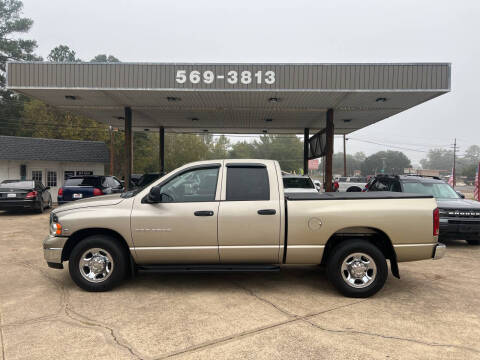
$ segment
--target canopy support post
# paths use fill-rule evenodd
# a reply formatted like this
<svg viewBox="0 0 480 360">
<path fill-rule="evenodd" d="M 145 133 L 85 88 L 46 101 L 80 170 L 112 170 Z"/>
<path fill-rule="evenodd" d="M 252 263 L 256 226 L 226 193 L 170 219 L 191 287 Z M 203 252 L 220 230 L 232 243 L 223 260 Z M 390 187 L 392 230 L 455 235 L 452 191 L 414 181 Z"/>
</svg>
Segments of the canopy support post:
<svg viewBox="0 0 480 360">
<path fill-rule="evenodd" d="M 160 170 L 159 171 L 161 176 L 164 174 L 165 170 L 165 130 L 163 126 L 161 126 L 159 130 L 159 165 Z"/>
<path fill-rule="evenodd" d="M 334 109 L 328 109 L 326 115 L 326 143 L 325 166 L 325 178 L 326 192 L 333 192 L 333 182 L 332 184 L 333 176 L 333 162 L 334 140 Z"/>
<path fill-rule="evenodd" d="M 132 120 L 132 109 L 129 107 L 125 107 L 124 111 L 125 123 L 125 177 L 124 181 L 126 190 L 129 190 L 130 186 L 130 181 L 133 170 L 133 143 Z"/>
<path fill-rule="evenodd" d="M 308 143 L 309 137 L 309 128 L 305 128 L 304 131 L 304 150 L 303 167 L 303 171 L 304 175 L 308 175 L 308 169 L 309 145 L 309 141 Z"/>
</svg>

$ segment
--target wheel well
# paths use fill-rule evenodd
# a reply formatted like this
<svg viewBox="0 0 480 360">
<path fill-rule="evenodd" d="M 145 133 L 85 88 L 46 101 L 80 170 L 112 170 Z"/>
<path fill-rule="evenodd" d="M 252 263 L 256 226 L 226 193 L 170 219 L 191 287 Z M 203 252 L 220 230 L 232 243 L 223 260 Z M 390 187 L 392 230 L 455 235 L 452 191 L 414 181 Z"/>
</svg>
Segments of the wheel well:
<svg viewBox="0 0 480 360">
<path fill-rule="evenodd" d="M 62 261 L 66 261 L 69 259 L 71 252 L 76 244 L 85 238 L 92 235 L 106 235 L 115 238 L 122 247 L 127 255 L 130 256 L 129 248 L 124 238 L 117 232 L 113 230 L 104 228 L 90 228 L 80 230 L 72 234 L 68 239 L 66 243 L 63 248 L 62 255 Z"/>
<path fill-rule="evenodd" d="M 353 228 L 346 228 L 338 231 L 331 236 L 328 240 L 325 247 L 322 259 L 322 264 L 324 264 L 335 247 L 342 243 L 351 239 L 363 239 L 373 244 L 382 252 L 386 259 L 390 260 L 392 274 L 398 278 L 400 277 L 399 274 L 395 250 L 389 237 L 382 231 L 376 228 L 362 227 L 357 227 Z"/>
</svg>

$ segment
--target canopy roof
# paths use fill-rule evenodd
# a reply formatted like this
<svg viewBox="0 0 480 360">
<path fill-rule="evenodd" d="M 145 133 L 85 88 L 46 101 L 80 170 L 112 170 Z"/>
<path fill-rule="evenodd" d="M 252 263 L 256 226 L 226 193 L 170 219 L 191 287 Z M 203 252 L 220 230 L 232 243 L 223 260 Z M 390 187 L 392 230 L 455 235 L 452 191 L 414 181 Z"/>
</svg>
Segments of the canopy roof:
<svg viewBox="0 0 480 360">
<path fill-rule="evenodd" d="M 302 133 L 305 127 L 314 130 L 324 129 L 327 109 L 334 109 L 335 134 L 349 133 L 384 119 L 450 91 L 451 64 L 443 63 L 382 64 L 217 64 L 143 63 L 62 63 L 40 62 L 9 62 L 7 69 L 8 88 L 43 101 L 62 110 L 80 113 L 100 122 L 120 128 L 124 126 L 124 107 L 132 107 L 134 130 L 157 129 L 162 126 L 169 132 L 197 132 L 207 130 L 214 133 Z"/>
</svg>

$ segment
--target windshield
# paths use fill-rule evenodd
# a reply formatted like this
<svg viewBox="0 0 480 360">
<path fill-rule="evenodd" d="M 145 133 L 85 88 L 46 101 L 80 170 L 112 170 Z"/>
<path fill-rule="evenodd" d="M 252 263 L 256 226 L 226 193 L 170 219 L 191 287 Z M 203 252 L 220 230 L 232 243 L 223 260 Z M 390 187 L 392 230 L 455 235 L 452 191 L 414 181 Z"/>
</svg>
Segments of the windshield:
<svg viewBox="0 0 480 360">
<path fill-rule="evenodd" d="M 99 177 L 93 177 L 77 178 L 73 177 L 75 178 L 70 178 L 66 180 L 64 186 L 89 186 L 98 187 L 102 184 Z"/>
<path fill-rule="evenodd" d="M 432 195 L 438 199 L 456 199 L 460 198 L 459 196 L 451 186 L 445 183 L 432 183 L 410 182 L 404 182 L 403 184 L 404 192 L 421 194 L 426 195 Z"/>
<path fill-rule="evenodd" d="M 309 178 L 283 178 L 284 189 L 285 188 L 302 188 L 313 189 L 315 188 L 313 183 L 311 179 Z"/>
<path fill-rule="evenodd" d="M 1 183 L 0 184 L 0 188 L 12 188 L 25 189 L 34 188 L 34 186 L 33 181 L 12 181 L 7 180 Z"/>
</svg>

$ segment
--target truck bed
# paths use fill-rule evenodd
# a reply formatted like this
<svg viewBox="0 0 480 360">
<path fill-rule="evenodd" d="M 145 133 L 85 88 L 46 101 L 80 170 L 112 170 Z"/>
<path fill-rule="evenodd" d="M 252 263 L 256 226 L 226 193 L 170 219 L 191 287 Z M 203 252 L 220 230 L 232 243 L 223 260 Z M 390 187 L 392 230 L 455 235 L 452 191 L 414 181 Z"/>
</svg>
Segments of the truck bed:
<svg viewBox="0 0 480 360">
<path fill-rule="evenodd" d="M 290 201 L 315 200 L 355 200 L 378 199 L 411 199 L 430 198 L 434 197 L 430 195 L 423 195 L 399 192 L 377 191 L 379 192 L 341 192 L 319 193 L 290 193 L 285 195 L 285 198 Z"/>
</svg>

